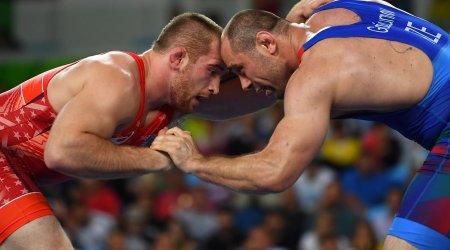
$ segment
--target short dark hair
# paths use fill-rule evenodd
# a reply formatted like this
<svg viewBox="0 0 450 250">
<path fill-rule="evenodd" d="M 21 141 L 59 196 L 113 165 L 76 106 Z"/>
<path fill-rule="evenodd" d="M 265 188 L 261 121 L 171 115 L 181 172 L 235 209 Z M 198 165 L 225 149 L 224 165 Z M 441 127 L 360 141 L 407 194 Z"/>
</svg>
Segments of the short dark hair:
<svg viewBox="0 0 450 250">
<path fill-rule="evenodd" d="M 225 28 L 223 34 L 223 36 L 229 39 L 231 47 L 234 52 L 247 52 L 255 50 L 255 42 L 256 34 L 261 31 L 265 31 L 277 34 L 285 34 L 290 22 L 270 12 L 259 10 L 244 10 L 234 15 Z"/>
<path fill-rule="evenodd" d="M 221 27 L 209 18 L 199 13 L 188 12 L 179 15 L 173 18 L 162 30 L 156 41 L 152 44 L 152 49 L 157 52 L 164 53 L 175 47 L 184 47 L 194 59 L 194 62 L 200 55 L 205 55 L 209 52 L 210 46 L 204 46 L 209 44 L 216 38 L 219 42 L 222 31 L 222 27 Z"/>
</svg>

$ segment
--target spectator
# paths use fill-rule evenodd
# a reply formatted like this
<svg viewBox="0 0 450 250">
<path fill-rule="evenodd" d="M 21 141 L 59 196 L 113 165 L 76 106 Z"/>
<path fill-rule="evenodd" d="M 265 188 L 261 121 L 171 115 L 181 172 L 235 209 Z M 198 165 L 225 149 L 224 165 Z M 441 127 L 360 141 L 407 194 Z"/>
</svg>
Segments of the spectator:
<svg viewBox="0 0 450 250">
<path fill-rule="evenodd" d="M 195 250 L 196 246 L 194 242 L 188 238 L 184 229 L 181 223 L 175 220 L 170 220 L 167 224 L 167 228 L 162 232 L 159 235 L 155 241 L 152 249 L 157 250 Z"/>
<path fill-rule="evenodd" d="M 234 218 L 233 211 L 230 207 L 223 207 L 218 210 L 217 214 L 218 228 L 216 232 L 207 240 L 204 249 L 206 250 L 210 249 L 219 250 L 234 250 L 240 245 L 243 240 L 243 236 L 235 226 L 234 222 Z"/>
<path fill-rule="evenodd" d="M 296 182 L 293 187 L 295 192 L 297 202 L 302 210 L 306 213 L 313 213 L 318 208 L 320 199 L 322 198 L 326 187 L 335 179 L 335 173 L 330 169 L 322 165 L 315 159 L 305 170 L 305 171 Z"/>
<path fill-rule="evenodd" d="M 129 248 L 125 248 L 125 236 L 123 231 L 118 229 L 115 229 L 110 233 L 108 238 L 107 239 L 106 244 L 104 250 L 125 250 Z"/>
<path fill-rule="evenodd" d="M 93 210 L 90 212 L 86 205 L 81 203 L 77 203 L 70 206 L 68 219 L 65 223 L 67 233 L 72 242 L 74 247 L 86 250 L 100 250 L 106 243 L 107 238 L 111 231 L 115 228 L 117 221 L 109 215 L 103 212 Z"/>
<path fill-rule="evenodd" d="M 358 222 L 359 217 L 352 209 L 351 207 L 347 205 L 344 199 L 344 193 L 343 195 L 341 184 L 337 181 L 330 183 L 327 187 L 321 201 L 320 205 L 320 209 L 328 211 L 332 214 L 334 219 L 335 219 L 334 224 L 336 226 L 336 230 L 339 235 L 344 235 L 349 238 L 352 236 L 357 220 Z"/>
<path fill-rule="evenodd" d="M 251 229 L 246 239 L 242 245 L 239 249 L 240 250 L 286 250 L 283 248 L 275 246 L 275 240 L 269 229 L 268 229 L 263 226 L 259 225 Z"/>
<path fill-rule="evenodd" d="M 400 207 L 400 205 L 403 195 L 403 189 L 400 187 L 392 187 L 387 194 L 385 203 L 377 207 L 370 210 L 367 216 L 370 222 L 375 234 L 377 242 L 380 243 L 384 242 L 384 240 L 392 223 L 394 218 Z"/>
<path fill-rule="evenodd" d="M 345 122 L 340 120 L 333 120 L 330 127 L 329 136 L 325 141 L 320 152 L 324 162 L 331 166 L 335 167 L 338 171 L 342 171 L 355 164 L 360 155 L 361 151 L 361 144 L 359 138 L 352 136 L 346 131 L 344 126 Z"/>
<path fill-rule="evenodd" d="M 179 207 L 175 212 L 174 216 L 183 226 L 188 231 L 188 236 L 202 244 L 218 230 L 217 216 L 212 209 L 211 204 L 207 198 L 206 190 L 201 186 L 197 186 L 191 190 L 191 192 L 184 195 L 183 199 L 192 200 L 189 202 L 191 205 L 187 207 Z"/>
<path fill-rule="evenodd" d="M 377 244 L 375 236 L 373 230 L 368 222 L 364 220 L 362 220 L 357 223 L 351 242 L 354 249 L 355 250 L 376 250 L 377 246 Z"/>
<path fill-rule="evenodd" d="M 342 182 L 347 201 L 352 206 L 354 210 L 363 215 L 368 207 L 379 205 L 382 201 L 383 202 L 389 189 L 396 184 L 391 181 L 391 180 L 386 172 L 375 158 L 371 154 L 364 152 L 358 161 L 354 169 L 349 170 L 344 173 L 342 177 Z"/>
<path fill-rule="evenodd" d="M 298 240 L 300 236 L 304 233 L 305 227 L 304 222 L 306 221 L 307 215 L 300 209 L 299 205 L 295 199 L 295 195 L 293 187 L 281 193 L 281 211 L 285 218 L 285 225 L 284 230 L 282 233 L 283 237 L 279 245 L 288 249 L 296 249 L 298 244 Z"/>
<path fill-rule="evenodd" d="M 320 250 L 322 243 L 322 239 L 327 239 L 330 237 L 336 238 L 336 244 L 340 250 L 344 250 L 349 248 L 349 244 L 348 239 L 344 236 L 339 236 L 335 227 L 334 218 L 330 211 L 322 210 L 316 216 L 315 226 L 313 230 L 307 232 L 300 238 L 299 245 L 299 250 Z"/>
<path fill-rule="evenodd" d="M 119 197 L 117 193 L 110 187 L 104 182 L 97 180 L 90 180 L 86 179 L 80 181 L 80 187 L 83 193 L 82 196 L 81 201 L 86 204 L 87 208 L 91 211 L 95 211 L 102 212 L 109 215 L 113 217 L 118 217 L 121 211 L 121 202 Z"/>
</svg>

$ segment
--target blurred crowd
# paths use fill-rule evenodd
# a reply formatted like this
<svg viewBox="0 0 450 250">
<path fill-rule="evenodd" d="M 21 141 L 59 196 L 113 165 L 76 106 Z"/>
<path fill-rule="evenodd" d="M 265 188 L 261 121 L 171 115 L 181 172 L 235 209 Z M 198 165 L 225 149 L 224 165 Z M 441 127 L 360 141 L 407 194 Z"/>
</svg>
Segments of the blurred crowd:
<svg viewBox="0 0 450 250">
<path fill-rule="evenodd" d="M 151 174 L 132 179 L 107 181 L 89 180 L 74 181 L 55 187 L 42 187 L 74 245 L 79 249 L 94 250 L 120 249 L 135 250 L 182 250 L 195 249 L 204 250 L 323 249 L 379 249 L 382 243 L 400 203 L 402 195 L 410 179 L 427 153 L 411 143 L 407 143 L 397 134 L 383 125 L 353 120 L 334 120 L 320 153 L 291 188 L 279 194 L 261 195 L 241 194 L 203 181 L 174 169 L 164 173 Z M 221 154 L 238 155 L 259 150 L 266 144 L 274 128 L 283 115 L 282 103 L 253 115 L 230 121 L 214 123 L 195 119 L 187 119 L 182 122 L 182 128 L 192 131 L 199 148 L 204 154 Z"/>
</svg>

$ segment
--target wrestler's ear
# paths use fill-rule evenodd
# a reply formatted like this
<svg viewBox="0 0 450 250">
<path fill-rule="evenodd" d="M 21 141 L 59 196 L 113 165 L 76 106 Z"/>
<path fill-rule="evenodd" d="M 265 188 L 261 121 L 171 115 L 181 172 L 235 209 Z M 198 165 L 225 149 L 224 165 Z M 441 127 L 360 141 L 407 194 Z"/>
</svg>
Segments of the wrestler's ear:
<svg viewBox="0 0 450 250">
<path fill-rule="evenodd" d="M 181 47 L 174 47 L 176 48 L 172 48 L 169 53 L 169 64 L 171 69 L 178 70 L 184 66 L 188 61 L 188 55 L 186 49 Z"/>
<path fill-rule="evenodd" d="M 274 36 L 270 33 L 266 31 L 261 31 L 256 34 L 256 43 L 257 49 L 270 54 L 272 55 L 276 53 L 277 49 L 277 48 Z"/>
</svg>

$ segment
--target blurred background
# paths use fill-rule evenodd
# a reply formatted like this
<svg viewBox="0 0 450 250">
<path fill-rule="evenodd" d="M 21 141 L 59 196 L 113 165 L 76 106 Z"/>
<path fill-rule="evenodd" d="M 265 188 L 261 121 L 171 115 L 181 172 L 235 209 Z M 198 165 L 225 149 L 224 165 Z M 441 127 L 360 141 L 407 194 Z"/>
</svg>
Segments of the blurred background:
<svg viewBox="0 0 450 250">
<path fill-rule="evenodd" d="M 239 194 L 204 182 L 194 177 L 174 170 L 166 173 L 148 175 L 133 179 L 108 181 L 79 180 L 42 188 L 66 231 L 77 249 L 96 250 L 116 249 L 143 250 L 180 250 L 197 249 L 201 250 L 318 249 L 381 249 L 381 245 L 409 181 L 428 153 L 386 127 L 377 123 L 349 120 L 332 122 L 327 138 L 319 154 L 291 189 L 279 194 L 259 196 Z M 175 15 L 187 11 L 195 11 L 205 14 L 223 26 L 232 15 L 240 10 L 250 8 L 264 9 L 284 16 L 297 1 L 293 0 L 0 0 L 0 90 L 5 91 L 46 70 L 94 54 L 114 50 L 141 52 L 148 49 L 165 24 Z M 244 118 L 218 123 L 187 118 L 182 127 L 191 131 L 203 153 L 239 155 L 261 149 L 267 142 L 276 124 L 283 116 L 282 102 L 272 108 Z M 450 2 L 446 0 L 397 0 L 390 3 L 450 30 Z"/>
</svg>

